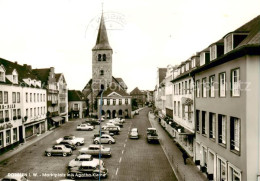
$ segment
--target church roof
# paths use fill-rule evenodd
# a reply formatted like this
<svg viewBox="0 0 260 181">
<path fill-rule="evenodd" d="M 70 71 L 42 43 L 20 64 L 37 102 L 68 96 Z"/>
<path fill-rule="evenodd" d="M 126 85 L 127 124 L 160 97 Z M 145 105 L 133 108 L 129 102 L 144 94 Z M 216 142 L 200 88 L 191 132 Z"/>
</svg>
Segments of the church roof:
<svg viewBox="0 0 260 181">
<path fill-rule="evenodd" d="M 112 49 L 109 44 L 107 33 L 104 20 L 103 14 L 102 12 L 100 23 L 97 37 L 96 44 L 92 50 L 112 50 Z"/>
</svg>

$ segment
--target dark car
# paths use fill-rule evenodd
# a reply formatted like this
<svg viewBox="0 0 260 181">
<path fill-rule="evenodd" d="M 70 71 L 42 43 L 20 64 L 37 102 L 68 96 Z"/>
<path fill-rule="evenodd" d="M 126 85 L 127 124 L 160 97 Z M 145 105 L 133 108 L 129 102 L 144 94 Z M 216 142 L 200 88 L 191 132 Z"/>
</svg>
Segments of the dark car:
<svg viewBox="0 0 260 181">
<path fill-rule="evenodd" d="M 112 133 L 116 135 L 119 135 L 119 131 L 120 131 L 118 127 L 119 126 L 106 126 L 102 128 L 105 130 L 110 132 L 108 133 Z"/>
<path fill-rule="evenodd" d="M 67 148 L 72 148 L 70 149 L 74 150 L 76 149 L 76 145 L 71 142 L 73 141 L 68 140 L 64 140 L 59 143 L 60 144 L 61 144 L 65 146 Z"/>
<path fill-rule="evenodd" d="M 87 119 L 86 119 L 84 123 L 89 123 L 89 124 L 94 126 L 95 129 L 95 125 L 99 125 L 101 123 L 97 120 L 99 119 L 89 118 Z"/>
</svg>

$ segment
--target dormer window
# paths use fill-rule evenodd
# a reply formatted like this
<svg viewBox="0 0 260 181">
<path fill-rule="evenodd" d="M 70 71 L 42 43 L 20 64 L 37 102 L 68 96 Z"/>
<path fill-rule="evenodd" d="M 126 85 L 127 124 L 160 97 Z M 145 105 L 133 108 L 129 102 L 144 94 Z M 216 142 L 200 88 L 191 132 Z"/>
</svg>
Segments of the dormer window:
<svg viewBox="0 0 260 181">
<path fill-rule="evenodd" d="M 0 81 L 5 82 L 5 70 L 3 66 L 1 64 L 0 69 Z"/>
<path fill-rule="evenodd" d="M 103 61 L 106 61 L 106 54 L 103 54 Z"/>
<path fill-rule="evenodd" d="M 190 70 L 189 69 L 189 63 L 186 63 L 186 71 Z"/>
<path fill-rule="evenodd" d="M 224 39 L 224 52 L 225 54 L 236 48 L 243 40 L 247 37 L 248 33 L 231 33 L 227 35 Z"/>
<path fill-rule="evenodd" d="M 13 75 L 13 83 L 17 84 L 18 82 L 18 75 Z"/>
<path fill-rule="evenodd" d="M 201 52 L 200 55 L 200 66 L 204 65 L 204 64 L 209 62 L 210 58 L 210 53 L 208 52 Z"/>
<path fill-rule="evenodd" d="M 217 58 L 217 52 L 216 54 L 217 50 L 216 52 L 217 47 L 218 46 L 214 45 L 210 47 L 210 61 L 211 61 Z"/>
<path fill-rule="evenodd" d="M 181 73 L 184 73 L 185 69 L 185 66 L 182 66 Z"/>
<path fill-rule="evenodd" d="M 194 68 L 196 65 L 196 60 L 197 59 L 193 58 L 191 64 L 192 62 L 191 68 Z"/>
</svg>

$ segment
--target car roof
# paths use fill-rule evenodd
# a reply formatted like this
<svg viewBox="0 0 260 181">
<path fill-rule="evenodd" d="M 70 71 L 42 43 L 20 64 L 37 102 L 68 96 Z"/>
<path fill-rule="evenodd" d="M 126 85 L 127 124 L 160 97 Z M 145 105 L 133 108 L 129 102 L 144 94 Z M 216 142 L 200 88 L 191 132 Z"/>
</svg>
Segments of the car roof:
<svg viewBox="0 0 260 181">
<path fill-rule="evenodd" d="M 91 145 L 88 146 L 90 147 L 98 147 L 98 149 L 100 145 L 91 144 Z M 103 145 L 100 146 L 103 147 Z"/>
<path fill-rule="evenodd" d="M 147 128 L 147 130 L 156 130 L 156 128 Z"/>
<path fill-rule="evenodd" d="M 95 167 L 99 164 L 97 162 L 91 161 L 83 161 L 81 164 L 81 166 L 90 166 Z"/>
<path fill-rule="evenodd" d="M 135 128 L 132 128 L 131 131 L 137 131 L 139 129 Z"/>
<path fill-rule="evenodd" d="M 81 155 L 77 156 L 78 159 L 83 158 L 91 158 L 92 156 L 88 154 L 83 154 L 85 155 Z"/>
</svg>

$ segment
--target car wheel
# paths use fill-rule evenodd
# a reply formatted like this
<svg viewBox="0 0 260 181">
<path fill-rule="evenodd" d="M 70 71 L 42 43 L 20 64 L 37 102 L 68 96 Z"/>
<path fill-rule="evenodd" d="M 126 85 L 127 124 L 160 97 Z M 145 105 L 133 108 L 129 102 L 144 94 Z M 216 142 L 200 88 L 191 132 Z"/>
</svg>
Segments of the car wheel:
<svg viewBox="0 0 260 181">
<path fill-rule="evenodd" d="M 108 144 L 112 144 L 112 141 L 110 140 L 109 139 Z"/>
<path fill-rule="evenodd" d="M 80 143 L 78 142 L 75 144 L 78 146 L 80 146 Z"/>
<path fill-rule="evenodd" d="M 97 140 L 93 143 L 98 144 L 99 144 L 99 140 L 98 142 Z"/>
<path fill-rule="evenodd" d="M 99 179 L 99 174 L 97 173 L 93 173 L 94 180 L 95 179 Z"/>
<path fill-rule="evenodd" d="M 64 158 L 65 157 L 67 156 L 67 153 L 64 153 L 62 154 Z"/>
<path fill-rule="evenodd" d="M 49 152 L 45 154 L 49 157 L 51 156 L 51 153 Z"/>
</svg>

